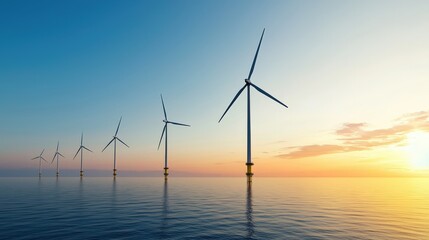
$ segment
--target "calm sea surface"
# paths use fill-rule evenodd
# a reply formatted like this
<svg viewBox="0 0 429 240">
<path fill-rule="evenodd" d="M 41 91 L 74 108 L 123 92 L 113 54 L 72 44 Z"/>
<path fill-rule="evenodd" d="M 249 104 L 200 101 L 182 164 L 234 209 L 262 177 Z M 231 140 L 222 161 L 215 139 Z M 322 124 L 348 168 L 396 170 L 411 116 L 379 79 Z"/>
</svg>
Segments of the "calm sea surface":
<svg viewBox="0 0 429 240">
<path fill-rule="evenodd" d="M 128 178 L 120 177 L 115 180 L 111 178 L 40 178 L 0 178 L 0 239 L 378 239 L 429 239 L 429 179 L 387 178 L 255 178 L 252 186 L 247 186 L 245 178 L 170 178 L 166 184 L 162 178 Z"/>
</svg>

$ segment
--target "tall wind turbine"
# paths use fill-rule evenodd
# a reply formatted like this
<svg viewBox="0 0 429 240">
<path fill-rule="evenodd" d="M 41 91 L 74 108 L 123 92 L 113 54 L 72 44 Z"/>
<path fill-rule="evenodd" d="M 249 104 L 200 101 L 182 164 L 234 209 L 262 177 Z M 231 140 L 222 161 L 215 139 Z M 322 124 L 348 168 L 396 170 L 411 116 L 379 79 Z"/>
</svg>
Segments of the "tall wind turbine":
<svg viewBox="0 0 429 240">
<path fill-rule="evenodd" d="M 122 115 L 121 117 L 117 127 L 115 134 L 112 139 L 106 146 L 102 151 L 103 152 L 113 141 L 114 143 L 114 163 L 113 176 L 115 176 L 117 175 L 116 170 L 116 144 L 117 140 L 129 148 L 129 146 L 120 139 L 117 136 L 121 122 L 122 118 Z"/>
<path fill-rule="evenodd" d="M 42 156 L 45 149 L 43 149 L 40 155 L 31 159 L 32 160 L 39 159 L 39 177 L 41 177 L 41 162 L 42 160 L 48 163 Z"/>
<path fill-rule="evenodd" d="M 247 169 L 247 173 L 248 181 L 251 182 L 253 174 L 251 170 L 253 164 L 251 156 L 251 126 L 250 103 L 250 91 L 251 87 L 255 88 L 259 92 L 270 98 L 275 101 L 287 108 L 287 106 L 253 83 L 250 80 L 253 72 L 261 44 L 264 35 L 265 29 L 264 29 L 261 36 L 250 70 L 248 77 L 245 80 L 245 85 L 240 89 L 231 102 L 222 116 L 219 121 L 220 122 L 225 115 L 233 104 L 243 91 L 245 89 L 247 89 L 247 163 L 246 161 Z"/>
<path fill-rule="evenodd" d="M 75 155 L 73 159 L 76 159 L 74 158 L 78 155 L 79 151 L 81 154 L 80 171 L 80 177 L 84 176 L 83 175 L 83 151 L 84 149 L 88 151 L 92 152 L 92 151 L 83 145 L 83 134 L 82 132 L 81 138 L 81 142 L 80 146 Z"/>
<path fill-rule="evenodd" d="M 163 138 L 165 132 L 165 163 L 164 172 L 165 180 L 167 180 L 168 173 L 168 169 L 167 146 L 168 141 L 167 140 L 167 128 L 168 124 L 172 124 L 181 126 L 185 126 L 190 127 L 190 125 L 180 123 L 169 121 L 168 121 L 164 103 L 162 96 L 161 94 L 161 98 L 163 109 L 165 119 L 163 120 L 164 124 L 164 126 L 161 137 L 159 142 L 158 149 L 159 150 L 160 145 Z"/>
<path fill-rule="evenodd" d="M 59 156 L 64 157 L 59 151 L 59 142 L 58 140 L 57 145 L 56 151 L 51 162 L 51 165 L 55 159 L 56 156 L 56 175 L 58 178 L 59 174 Z"/>
</svg>

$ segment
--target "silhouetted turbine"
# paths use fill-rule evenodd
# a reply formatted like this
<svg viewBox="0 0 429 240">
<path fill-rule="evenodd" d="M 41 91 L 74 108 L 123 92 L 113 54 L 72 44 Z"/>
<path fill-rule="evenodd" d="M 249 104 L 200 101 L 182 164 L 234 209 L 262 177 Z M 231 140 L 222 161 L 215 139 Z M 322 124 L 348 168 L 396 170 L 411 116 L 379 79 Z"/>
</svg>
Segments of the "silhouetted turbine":
<svg viewBox="0 0 429 240">
<path fill-rule="evenodd" d="M 42 156 L 45 149 L 43 149 L 40 155 L 31 159 L 32 160 L 39 159 L 39 177 L 41 177 L 41 162 L 42 160 L 46 162 L 47 163 L 48 163 Z"/>
<path fill-rule="evenodd" d="M 114 163 L 113 176 L 115 176 L 117 175 L 116 170 L 116 142 L 117 140 L 129 148 L 129 146 L 120 139 L 117 136 L 119 129 L 121 123 L 122 117 L 121 117 L 116 130 L 115 134 L 112 139 L 106 146 L 102 151 L 103 152 L 113 141 L 114 143 Z"/>
<path fill-rule="evenodd" d="M 161 94 L 161 98 L 164 115 L 164 119 L 163 122 L 165 123 L 164 126 L 161 137 L 159 142 L 158 149 L 159 150 L 160 145 L 163 138 L 165 132 L 165 160 L 164 175 L 166 180 L 167 180 L 168 172 L 168 165 L 167 144 L 167 128 L 168 124 L 172 124 L 181 126 L 185 126 L 190 127 L 190 125 L 180 123 L 169 121 L 168 121 L 164 103 L 162 96 Z"/>
<path fill-rule="evenodd" d="M 73 159 L 75 159 L 75 158 L 79 152 L 81 153 L 80 170 L 80 175 L 82 178 L 83 174 L 83 151 L 84 149 L 88 151 L 92 152 L 92 151 L 83 145 L 83 134 L 82 132 L 81 138 L 81 142 L 80 146 L 75 155 Z"/>
<path fill-rule="evenodd" d="M 55 159 L 56 156 L 56 175 L 58 178 L 59 174 L 59 156 L 64 157 L 59 151 L 59 142 L 58 140 L 57 145 L 56 151 L 51 162 L 51 165 Z"/>
<path fill-rule="evenodd" d="M 287 108 L 287 106 L 259 87 L 254 84 L 250 80 L 254 70 L 255 65 L 258 55 L 263 37 L 264 35 L 265 29 L 264 29 L 261 36 L 252 64 L 248 77 L 245 80 L 245 85 L 240 89 L 231 102 L 221 117 L 218 122 L 220 122 L 225 115 L 233 104 L 243 91 L 246 87 L 247 91 L 247 159 L 246 163 L 247 167 L 247 171 L 246 175 L 248 176 L 248 181 L 251 181 L 253 174 L 251 171 L 251 167 L 253 164 L 251 156 L 251 128 L 250 105 L 250 87 L 254 88 L 259 92 L 275 101 L 283 106 Z"/>
</svg>

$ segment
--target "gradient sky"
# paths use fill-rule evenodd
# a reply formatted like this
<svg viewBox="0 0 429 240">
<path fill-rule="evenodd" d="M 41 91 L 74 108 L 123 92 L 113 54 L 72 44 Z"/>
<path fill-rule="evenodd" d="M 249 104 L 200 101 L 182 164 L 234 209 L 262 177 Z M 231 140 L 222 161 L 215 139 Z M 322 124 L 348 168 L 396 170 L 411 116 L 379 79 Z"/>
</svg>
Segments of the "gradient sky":
<svg viewBox="0 0 429 240">
<path fill-rule="evenodd" d="M 85 169 L 111 170 L 113 148 L 100 152 L 113 135 L 120 116 L 124 118 L 118 135 L 132 148 L 118 147 L 118 170 L 162 171 L 163 165 L 163 150 L 156 151 L 163 124 L 163 116 L 159 94 L 163 94 L 170 120 L 192 124 L 191 128 L 169 126 L 169 166 L 173 177 L 174 171 L 199 173 L 203 175 L 244 176 L 246 152 L 246 108 L 245 95 L 241 96 L 221 123 L 216 123 L 247 76 L 262 29 L 266 30 L 252 81 L 288 105 L 288 110 L 253 90 L 252 97 L 252 121 L 254 173 L 258 176 L 429 176 L 429 1 L 198 1 L 0 1 L 0 169 L 37 169 L 37 162 L 29 160 L 46 147 L 46 158 L 52 159 L 58 139 L 61 151 L 67 158 L 60 163 L 64 169 L 79 169 L 79 160 L 71 160 L 79 145 L 81 131 L 85 133 L 85 145 L 96 152 L 86 154 Z"/>
</svg>

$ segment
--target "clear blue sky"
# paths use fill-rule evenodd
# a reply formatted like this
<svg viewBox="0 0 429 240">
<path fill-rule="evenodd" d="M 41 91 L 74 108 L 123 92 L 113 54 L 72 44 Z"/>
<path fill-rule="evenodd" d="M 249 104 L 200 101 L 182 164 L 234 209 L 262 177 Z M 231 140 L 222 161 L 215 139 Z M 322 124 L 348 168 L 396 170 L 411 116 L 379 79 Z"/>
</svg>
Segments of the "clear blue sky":
<svg viewBox="0 0 429 240">
<path fill-rule="evenodd" d="M 133 148 L 120 150 L 124 158 L 133 159 L 128 168 L 139 167 L 150 170 L 162 167 L 162 153 L 155 150 L 162 128 L 162 111 L 159 94 L 163 93 L 169 117 L 174 120 L 192 124 L 192 129 L 175 128 L 170 132 L 171 150 L 188 167 L 194 164 L 201 168 L 245 160 L 245 100 L 241 98 L 220 125 L 217 121 L 238 89 L 244 84 L 262 29 L 267 29 L 253 78 L 254 82 L 290 106 L 287 110 L 254 92 L 253 109 L 255 158 L 274 159 L 288 147 L 310 144 L 313 139 L 322 143 L 331 137 L 322 134 L 333 132 L 344 122 L 370 122 L 382 125 L 405 113 L 427 110 L 428 44 L 429 5 L 427 1 L 0 1 L 0 167 L 31 167 L 36 166 L 27 160 L 46 148 L 49 157 L 54 151 L 59 139 L 68 158 L 67 168 L 77 168 L 71 159 L 78 147 L 80 134 L 84 130 L 89 147 L 99 152 L 92 157 L 104 168 L 110 169 L 111 152 L 99 153 L 113 134 L 120 115 L 124 118 L 119 135 Z M 208 165 L 203 164 L 206 155 Z"/>
</svg>

